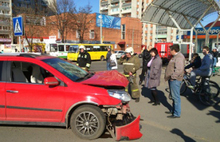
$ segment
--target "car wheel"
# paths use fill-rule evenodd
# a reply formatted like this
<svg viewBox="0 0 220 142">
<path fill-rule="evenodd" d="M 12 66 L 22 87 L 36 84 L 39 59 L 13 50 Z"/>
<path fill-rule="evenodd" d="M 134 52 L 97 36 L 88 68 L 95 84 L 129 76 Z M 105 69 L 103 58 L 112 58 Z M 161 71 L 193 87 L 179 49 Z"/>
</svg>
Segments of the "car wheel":
<svg viewBox="0 0 220 142">
<path fill-rule="evenodd" d="M 106 119 L 104 114 L 99 107 L 90 105 L 84 105 L 82 106 L 81 106 L 74 111 L 71 117 L 70 125 L 72 130 L 74 134 L 83 139 L 87 139 L 90 140 L 95 139 L 101 136 L 102 133 L 104 132 L 106 124 Z"/>
<path fill-rule="evenodd" d="M 101 56 L 100 61 L 104 61 L 104 56 Z"/>
</svg>

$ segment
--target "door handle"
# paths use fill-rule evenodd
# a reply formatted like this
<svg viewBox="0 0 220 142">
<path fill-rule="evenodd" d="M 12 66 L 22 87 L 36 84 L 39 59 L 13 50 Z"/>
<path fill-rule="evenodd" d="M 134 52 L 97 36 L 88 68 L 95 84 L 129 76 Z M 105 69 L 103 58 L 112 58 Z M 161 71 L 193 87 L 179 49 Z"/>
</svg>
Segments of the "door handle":
<svg viewBox="0 0 220 142">
<path fill-rule="evenodd" d="M 8 90 L 5 92 L 10 93 L 18 93 L 19 91 Z"/>
</svg>

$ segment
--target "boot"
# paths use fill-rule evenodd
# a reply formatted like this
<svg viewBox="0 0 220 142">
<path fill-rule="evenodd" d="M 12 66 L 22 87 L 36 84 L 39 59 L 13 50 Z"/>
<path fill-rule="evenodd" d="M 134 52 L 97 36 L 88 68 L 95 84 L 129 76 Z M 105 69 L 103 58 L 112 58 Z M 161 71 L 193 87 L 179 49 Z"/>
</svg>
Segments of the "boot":
<svg viewBox="0 0 220 142">
<path fill-rule="evenodd" d="M 160 105 L 159 98 L 158 100 L 157 90 L 152 90 L 151 92 L 154 97 L 155 101 L 153 105 L 156 106 L 156 105 Z"/>
<path fill-rule="evenodd" d="M 136 98 L 135 101 L 135 102 L 139 102 L 140 100 L 140 98 Z"/>
</svg>

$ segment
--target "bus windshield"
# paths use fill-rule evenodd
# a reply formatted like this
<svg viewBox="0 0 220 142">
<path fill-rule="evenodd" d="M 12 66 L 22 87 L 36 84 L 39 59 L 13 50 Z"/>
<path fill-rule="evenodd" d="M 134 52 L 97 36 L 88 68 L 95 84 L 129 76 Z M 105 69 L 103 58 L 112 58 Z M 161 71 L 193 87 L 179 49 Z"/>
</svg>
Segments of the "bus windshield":
<svg viewBox="0 0 220 142">
<path fill-rule="evenodd" d="M 79 48 L 79 46 L 77 45 L 70 45 L 69 50 L 69 52 L 76 53 L 78 52 Z"/>
<path fill-rule="evenodd" d="M 50 52 L 57 52 L 57 44 L 50 44 Z"/>
</svg>

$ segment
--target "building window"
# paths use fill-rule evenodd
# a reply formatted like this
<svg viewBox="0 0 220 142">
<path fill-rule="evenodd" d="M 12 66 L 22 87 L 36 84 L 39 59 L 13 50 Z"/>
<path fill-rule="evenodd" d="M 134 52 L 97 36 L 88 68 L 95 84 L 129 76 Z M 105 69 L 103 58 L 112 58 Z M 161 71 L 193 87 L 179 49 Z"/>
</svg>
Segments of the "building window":
<svg viewBox="0 0 220 142">
<path fill-rule="evenodd" d="M 94 34 L 94 30 L 90 30 L 90 39 L 94 39 L 95 35 Z"/>
<path fill-rule="evenodd" d="M 123 24 L 121 28 L 121 39 L 125 39 L 125 24 Z"/>
</svg>

